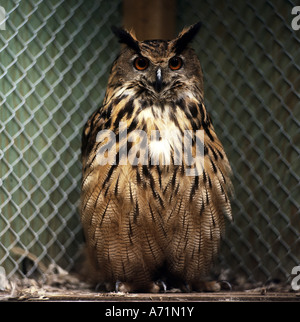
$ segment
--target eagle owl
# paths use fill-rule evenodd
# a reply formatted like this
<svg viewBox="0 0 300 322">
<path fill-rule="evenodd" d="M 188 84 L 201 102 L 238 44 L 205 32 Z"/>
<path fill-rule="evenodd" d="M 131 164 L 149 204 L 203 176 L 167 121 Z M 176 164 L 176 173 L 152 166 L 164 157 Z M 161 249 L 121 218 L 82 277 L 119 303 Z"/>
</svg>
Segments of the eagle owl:
<svg viewBox="0 0 300 322">
<path fill-rule="evenodd" d="M 157 292 L 169 285 L 192 291 L 218 290 L 221 283 L 204 281 L 219 247 L 219 242 L 225 227 L 225 217 L 231 218 L 231 208 L 229 198 L 232 191 L 230 178 L 231 170 L 222 145 L 217 137 L 210 117 L 204 105 L 203 77 L 200 63 L 194 51 L 189 45 L 199 30 L 200 22 L 184 30 L 172 41 L 158 40 L 138 41 L 133 33 L 121 28 L 112 28 L 123 46 L 112 67 L 103 105 L 90 116 L 83 130 L 82 143 L 82 157 L 83 171 L 81 197 L 81 219 L 86 240 L 89 261 L 95 282 L 105 285 L 107 290 Z"/>
</svg>

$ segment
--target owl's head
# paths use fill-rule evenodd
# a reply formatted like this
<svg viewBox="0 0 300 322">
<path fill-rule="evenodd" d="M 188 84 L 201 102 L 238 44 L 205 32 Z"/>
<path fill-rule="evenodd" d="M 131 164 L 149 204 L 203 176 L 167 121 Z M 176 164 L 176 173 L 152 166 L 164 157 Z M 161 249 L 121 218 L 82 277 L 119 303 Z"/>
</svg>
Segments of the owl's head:
<svg viewBox="0 0 300 322">
<path fill-rule="evenodd" d="M 197 23 L 185 29 L 174 39 L 169 41 L 163 40 L 154 40 L 138 41 L 133 33 L 127 31 L 121 28 L 113 28 L 113 32 L 118 36 L 119 42 L 125 44 L 120 53 L 113 66 L 110 81 L 109 83 L 114 87 L 121 86 L 131 86 L 139 91 L 140 94 L 149 95 L 154 99 L 171 99 L 174 97 L 178 98 L 180 94 L 188 89 L 199 92 L 199 95 L 203 96 L 203 80 L 201 67 L 197 56 L 193 49 L 188 46 L 200 29 L 201 23 Z"/>
</svg>

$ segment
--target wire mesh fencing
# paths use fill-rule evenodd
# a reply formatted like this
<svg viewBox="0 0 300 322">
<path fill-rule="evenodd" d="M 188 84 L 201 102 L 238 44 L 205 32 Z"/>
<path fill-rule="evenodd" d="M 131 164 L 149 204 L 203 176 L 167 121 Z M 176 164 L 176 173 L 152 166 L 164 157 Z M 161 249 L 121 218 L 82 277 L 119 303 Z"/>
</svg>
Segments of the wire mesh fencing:
<svg viewBox="0 0 300 322">
<path fill-rule="evenodd" d="M 119 46 L 110 29 L 111 25 L 120 25 L 122 20 L 122 1 L 47 0 L 11 1 L 5 0 L 0 2 L 6 13 L 5 29 L 0 31 L 0 179 L 0 264 L 11 276 L 16 273 L 23 275 L 22 264 L 28 254 L 35 254 L 35 263 L 32 272 L 40 262 L 44 265 L 54 262 L 67 269 L 71 268 L 83 241 L 78 210 L 81 174 L 80 153 L 81 130 L 87 118 L 101 103 L 106 86 L 108 71 L 119 50 Z M 193 45 L 200 59 L 204 73 L 206 106 L 212 116 L 217 133 L 224 145 L 234 172 L 235 196 L 233 202 L 234 221 L 228 224 L 229 228 L 222 243 L 221 254 L 218 261 L 221 268 L 231 270 L 233 274 L 242 274 L 250 281 L 265 281 L 276 278 L 287 281 L 294 266 L 300 264 L 300 186 L 299 182 L 300 102 L 300 31 L 293 30 L 291 10 L 296 5 L 290 1 L 199 1 L 177 0 L 177 31 L 199 20 L 203 21 L 203 27 Z"/>
<path fill-rule="evenodd" d="M 6 11 L 6 30 L 0 31 L 0 70 L 1 142 L 0 169 L 1 175 L 0 216 L 0 266 L 5 267 L 10 276 L 16 272 L 21 273 L 21 263 L 28 253 L 35 255 L 36 263 L 42 262 L 46 265 L 54 261 L 66 268 L 71 268 L 82 239 L 78 210 L 81 174 L 80 153 L 81 131 L 88 116 L 101 102 L 106 84 L 109 67 L 117 54 L 119 47 L 110 30 L 111 24 L 119 24 L 121 17 L 120 1 L 92 1 L 33 0 L 29 1 L 1 1 L 1 5 Z M 20 249 L 25 252 L 20 257 Z"/>
</svg>

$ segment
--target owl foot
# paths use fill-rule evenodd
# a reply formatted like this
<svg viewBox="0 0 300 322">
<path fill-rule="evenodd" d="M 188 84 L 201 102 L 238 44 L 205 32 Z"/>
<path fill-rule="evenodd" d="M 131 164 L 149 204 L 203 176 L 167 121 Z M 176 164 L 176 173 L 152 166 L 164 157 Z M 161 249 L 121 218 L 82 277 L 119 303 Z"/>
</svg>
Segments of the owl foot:
<svg viewBox="0 0 300 322">
<path fill-rule="evenodd" d="M 167 289 L 166 285 L 163 281 L 159 280 L 158 281 L 150 283 L 146 285 L 139 287 L 138 287 L 133 283 L 124 282 L 118 281 L 115 284 L 115 292 L 121 292 L 125 293 L 136 292 L 142 292 L 157 293 L 162 292 L 166 293 Z"/>
<path fill-rule="evenodd" d="M 123 282 L 119 281 L 116 281 L 115 286 L 115 292 L 121 292 L 125 293 L 132 292 L 132 288 L 130 284 L 128 283 Z"/>
<path fill-rule="evenodd" d="M 229 282 L 225 281 L 219 281 L 221 282 L 215 281 L 199 281 L 195 283 L 194 282 L 192 289 L 198 292 L 217 292 L 223 290 L 232 290 L 231 284 Z"/>
<path fill-rule="evenodd" d="M 97 285 L 96 283 L 95 290 L 96 292 L 100 292 L 107 291 L 107 289 L 104 283 L 98 283 Z"/>
<path fill-rule="evenodd" d="M 221 287 L 221 290 L 231 291 L 232 290 L 232 286 L 231 285 L 228 281 L 223 280 L 219 282 Z"/>
<path fill-rule="evenodd" d="M 213 281 L 199 281 L 195 283 L 193 283 L 192 288 L 194 291 L 201 292 L 217 292 L 221 290 L 221 286 L 219 282 Z"/>
<path fill-rule="evenodd" d="M 154 283 L 153 284 L 153 291 L 150 290 L 151 293 L 157 293 L 161 292 L 166 293 L 167 291 L 167 287 L 164 281 L 160 280 L 159 280 Z"/>
</svg>

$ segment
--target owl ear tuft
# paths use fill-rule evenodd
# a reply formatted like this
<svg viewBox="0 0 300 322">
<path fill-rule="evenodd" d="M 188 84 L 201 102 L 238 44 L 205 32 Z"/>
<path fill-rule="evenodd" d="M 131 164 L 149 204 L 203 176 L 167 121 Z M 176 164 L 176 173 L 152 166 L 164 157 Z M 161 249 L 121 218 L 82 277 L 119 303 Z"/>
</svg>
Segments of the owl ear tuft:
<svg viewBox="0 0 300 322">
<path fill-rule="evenodd" d="M 112 26 L 112 28 L 111 28 L 114 33 L 118 38 L 120 43 L 126 44 L 128 46 L 134 50 L 138 53 L 140 53 L 140 50 L 137 39 L 135 37 L 131 31 L 131 33 L 126 30 L 122 28 L 117 28 L 119 27 Z"/>
<path fill-rule="evenodd" d="M 200 29 L 202 24 L 203 23 L 199 22 L 187 28 L 183 29 L 183 30 L 175 40 L 174 47 L 176 54 L 179 55 L 188 45 L 193 39 L 196 35 Z"/>
</svg>

